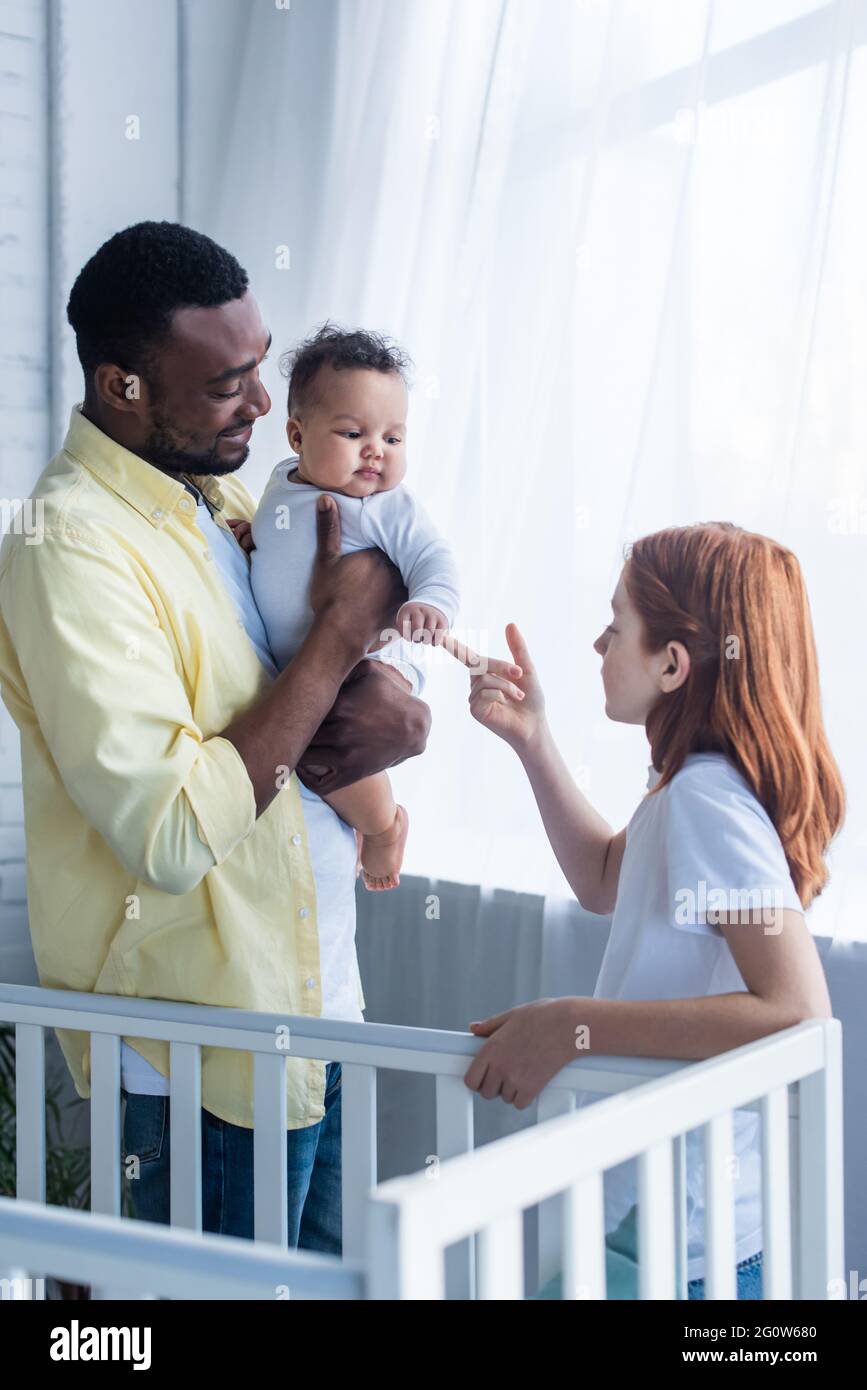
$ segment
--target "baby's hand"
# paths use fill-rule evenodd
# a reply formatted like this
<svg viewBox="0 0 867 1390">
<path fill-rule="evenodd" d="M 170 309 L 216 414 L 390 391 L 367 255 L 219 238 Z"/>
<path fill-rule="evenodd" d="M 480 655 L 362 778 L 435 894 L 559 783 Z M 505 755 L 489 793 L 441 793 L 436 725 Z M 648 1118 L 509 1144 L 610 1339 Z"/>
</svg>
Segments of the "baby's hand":
<svg viewBox="0 0 867 1390">
<path fill-rule="evenodd" d="M 448 630 L 448 623 L 446 617 L 439 609 L 427 604 L 408 602 L 398 610 L 396 622 L 397 628 L 405 640 L 412 642 L 419 642 L 430 645 L 439 645 Z"/>
<path fill-rule="evenodd" d="M 227 518 L 226 523 L 232 530 L 236 539 L 247 554 L 256 548 L 252 538 L 252 530 L 250 521 L 239 518 Z"/>
</svg>

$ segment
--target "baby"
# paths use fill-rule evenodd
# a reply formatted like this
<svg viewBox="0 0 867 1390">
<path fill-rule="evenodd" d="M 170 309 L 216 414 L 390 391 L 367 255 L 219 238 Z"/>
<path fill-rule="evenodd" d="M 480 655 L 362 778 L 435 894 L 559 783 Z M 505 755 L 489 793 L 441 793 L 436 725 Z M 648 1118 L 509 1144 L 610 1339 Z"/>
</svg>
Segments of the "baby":
<svg viewBox="0 0 867 1390">
<path fill-rule="evenodd" d="M 276 663 L 282 671 L 299 649 L 314 619 L 307 595 L 316 551 L 316 504 L 323 491 L 333 496 L 339 508 L 343 553 L 379 546 L 400 570 L 409 595 L 397 616 L 397 631 L 410 641 L 438 644 L 455 621 L 459 601 L 457 571 L 450 551 L 415 498 L 406 488 L 407 356 L 379 335 L 362 331 L 345 332 L 328 323 L 284 360 L 289 377 L 287 438 L 294 455 L 277 464 L 264 491 L 252 523 L 251 584 Z M 388 775 L 383 771 L 323 798 L 361 835 L 360 858 L 365 886 L 372 891 L 397 887 L 408 827 L 406 810 L 395 803 Z M 400 664 L 394 637 L 374 644 L 367 656 Z"/>
</svg>

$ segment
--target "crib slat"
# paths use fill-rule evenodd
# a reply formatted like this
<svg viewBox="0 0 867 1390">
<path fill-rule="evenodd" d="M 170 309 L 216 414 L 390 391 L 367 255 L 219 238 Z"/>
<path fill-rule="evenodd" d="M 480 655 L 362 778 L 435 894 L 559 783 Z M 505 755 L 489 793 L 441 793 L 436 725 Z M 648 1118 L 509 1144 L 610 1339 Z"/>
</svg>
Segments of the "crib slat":
<svg viewBox="0 0 867 1390">
<path fill-rule="evenodd" d="M 120 1156 L 121 1138 L 120 1109 L 120 1037 L 113 1034 L 93 1033 L 91 1037 L 91 1211 L 109 1215 L 120 1215 L 121 1179 Z"/>
<path fill-rule="evenodd" d="M 369 1193 L 377 1184 L 377 1135 L 376 1131 L 377 1075 L 376 1068 L 369 1065 L 343 1063 L 341 1068 L 342 1108 L 342 1168 L 343 1254 L 345 1259 L 363 1259 L 365 1252 L 366 1224 L 366 1207 Z"/>
<path fill-rule="evenodd" d="M 595 1173 L 568 1188 L 564 1194 L 563 1217 L 563 1261 L 562 1296 L 564 1300 L 604 1300 L 606 1295 L 605 1234 L 603 1174 Z"/>
<path fill-rule="evenodd" d="M 9 1282 L 3 1287 L 2 1301 L 30 1301 L 36 1298 L 44 1298 L 44 1276 L 34 1278 L 26 1269 L 19 1265 L 9 1266 L 4 1266 L 0 1256 L 0 1278 Z M 42 1293 L 37 1292 L 41 1287 Z"/>
<path fill-rule="evenodd" d="M 462 1077 L 438 1075 L 436 1079 L 436 1159 L 442 1161 L 472 1151 L 474 1142 L 474 1123 L 473 1094 L 465 1085 Z M 468 1300 L 475 1297 L 475 1276 L 476 1272 L 475 1241 L 471 1237 L 447 1249 L 445 1253 L 445 1270 L 447 1297 L 459 1300 Z M 437 1179 L 436 1167 L 427 1169 L 432 1181 Z"/>
<path fill-rule="evenodd" d="M 481 1231 L 479 1239 L 479 1299 L 490 1301 L 522 1300 L 524 1292 L 523 1255 L 523 1226 L 522 1211 L 519 1209 L 502 1214 Z"/>
<path fill-rule="evenodd" d="M 255 1240 L 269 1242 L 286 1247 L 288 1243 L 287 1144 L 286 1055 L 280 1051 L 273 1054 L 259 1053 L 254 1054 L 254 1232 Z"/>
<path fill-rule="evenodd" d="M 121 1101 L 120 1090 L 121 1068 L 121 1040 L 118 1035 L 95 1033 L 91 1035 L 91 1212 L 119 1217 L 121 1202 Z M 91 1301 L 111 1301 L 123 1295 L 109 1285 L 91 1286 Z"/>
<path fill-rule="evenodd" d="M 426 1221 L 418 1221 L 418 1212 L 404 1208 L 401 1203 L 382 1200 L 371 1200 L 367 1209 L 366 1277 L 368 1298 L 375 1301 L 423 1300 L 440 1301 L 445 1299 L 444 1262 L 434 1234 Z"/>
<path fill-rule="evenodd" d="M 559 1194 L 540 1203 L 537 1210 L 537 1230 L 536 1243 L 537 1265 L 534 1275 L 538 1286 L 542 1286 L 563 1268 L 562 1235 L 566 1218 L 563 1195 Z M 541 1092 L 536 1103 L 537 1123 L 542 1123 L 557 1116 L 575 1111 L 576 1105 L 575 1092 L 552 1088 L 547 1088 Z"/>
<path fill-rule="evenodd" d="M 201 1232 L 202 1228 L 201 1067 L 200 1046 L 172 1041 L 170 1070 L 171 1100 L 170 1189 L 171 1193 L 171 1225 Z"/>
<path fill-rule="evenodd" d="M 789 1151 L 790 1237 L 792 1256 L 792 1298 L 796 1300 L 800 1298 L 801 1243 L 800 1224 L 800 1131 L 799 1112 L 796 1108 L 794 1115 L 790 1109 L 789 1126 Z M 797 1094 L 798 1089 L 797 1085 L 791 1089 Z"/>
<path fill-rule="evenodd" d="M 638 1209 L 639 1297 L 643 1300 L 667 1300 L 675 1297 L 674 1194 L 672 1148 L 670 1141 L 661 1141 L 640 1154 L 638 1162 Z"/>
<path fill-rule="evenodd" d="M 728 1111 L 703 1125 L 706 1180 L 706 1202 L 705 1297 L 707 1299 L 736 1299 L 735 1250 L 735 1226 L 731 1168 L 734 1152 L 732 1112 Z"/>
<path fill-rule="evenodd" d="M 16 1196 L 21 1199 L 44 1203 L 46 1198 L 45 1042 L 43 1026 L 18 1023 L 15 1030 Z M 13 1269 L 3 1275 L 13 1280 L 12 1299 L 44 1299 L 44 1279 L 42 1275 L 31 1278 L 25 1270 Z"/>
<path fill-rule="evenodd" d="M 688 1262 L 688 1227 L 686 1194 L 687 1190 L 686 1134 L 680 1134 L 674 1140 L 674 1211 L 675 1233 L 676 1289 L 676 1299 L 685 1301 L 688 1297 L 687 1284 Z"/>
<path fill-rule="evenodd" d="M 790 1224 L 789 1143 L 789 1108 L 788 1087 L 779 1087 L 762 1098 L 761 1111 L 763 1230 L 762 1285 L 764 1299 L 790 1300 L 792 1296 L 792 1257 Z"/>
<path fill-rule="evenodd" d="M 18 1023 L 15 1030 L 16 1068 L 16 1194 L 18 1198 L 44 1203 L 46 1197 L 45 1031 L 42 1026 Z"/>
<path fill-rule="evenodd" d="M 799 1083 L 799 1134 L 800 1168 L 798 1194 L 800 1245 L 798 1253 L 799 1273 L 797 1297 L 804 1300 L 829 1298 L 829 1281 L 845 1279 L 843 1200 L 843 1185 L 836 1177 L 843 1171 L 843 1118 L 841 1030 L 838 1020 L 829 1020 L 824 1026 L 825 1068 L 801 1079 Z"/>
</svg>

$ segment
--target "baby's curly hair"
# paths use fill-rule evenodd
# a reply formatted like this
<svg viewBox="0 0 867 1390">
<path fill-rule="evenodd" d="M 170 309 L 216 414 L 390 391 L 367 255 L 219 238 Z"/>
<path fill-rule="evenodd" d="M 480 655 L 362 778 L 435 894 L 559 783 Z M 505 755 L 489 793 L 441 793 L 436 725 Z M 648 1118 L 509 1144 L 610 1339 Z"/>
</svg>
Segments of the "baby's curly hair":
<svg viewBox="0 0 867 1390">
<path fill-rule="evenodd" d="M 287 405 L 290 417 L 314 408 L 317 403 L 314 380 L 322 366 L 329 365 L 336 370 L 365 368 L 398 375 L 409 386 L 408 374 L 413 361 L 393 340 L 382 334 L 361 329 L 345 330 L 327 320 L 314 334 L 280 357 L 280 370 L 289 380 Z"/>
</svg>

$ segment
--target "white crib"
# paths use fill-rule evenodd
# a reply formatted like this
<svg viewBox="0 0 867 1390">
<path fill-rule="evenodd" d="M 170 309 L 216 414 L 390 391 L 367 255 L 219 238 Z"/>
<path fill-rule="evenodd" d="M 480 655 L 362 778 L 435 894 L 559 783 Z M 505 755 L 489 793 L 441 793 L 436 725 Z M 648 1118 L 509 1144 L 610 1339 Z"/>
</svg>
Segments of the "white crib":
<svg viewBox="0 0 867 1390">
<path fill-rule="evenodd" d="M 384 1182 L 371 1194 L 368 1269 L 374 1299 L 444 1298 L 445 1248 L 465 1236 L 479 1235 L 478 1296 L 487 1300 L 523 1298 L 522 1211 L 555 1195 L 561 1198 L 563 1297 L 601 1299 L 606 1297 L 603 1191 L 603 1172 L 629 1158 L 639 1159 L 639 1295 L 643 1300 L 684 1297 L 686 1227 L 682 1191 L 685 1131 L 702 1128 L 706 1166 L 706 1298 L 735 1299 L 735 1235 L 731 1174 L 732 1110 L 757 1106 L 761 1115 L 763 1207 L 763 1298 L 828 1299 L 832 1282 L 843 1276 L 841 1032 L 838 1020 L 808 1022 L 601 1102 L 580 1113 L 552 1120 L 442 1165 L 432 1182 L 423 1174 Z"/>
<path fill-rule="evenodd" d="M 535 1126 L 473 1150 L 474 1098 L 461 1079 L 480 1042 L 469 1034 L 274 1016 L 172 1003 L 0 985 L 0 1019 L 16 1024 L 18 1199 L 0 1199 L 0 1271 L 3 1297 L 33 1297 L 44 1274 L 91 1283 L 96 1297 L 309 1298 L 523 1298 L 527 1292 L 523 1254 L 523 1212 L 538 1207 L 539 1256 L 532 1264 L 536 1283 L 562 1267 L 565 1298 L 605 1298 L 602 1172 L 629 1157 L 639 1158 L 640 1297 L 685 1297 L 684 1134 L 703 1130 L 708 1174 L 708 1298 L 734 1297 L 734 1231 L 729 1165 L 732 1110 L 754 1108 L 761 1113 L 764 1205 L 764 1298 L 827 1298 L 829 1281 L 843 1276 L 841 1030 L 838 1021 L 812 1021 L 700 1064 L 625 1058 L 584 1058 L 563 1069 L 539 1098 Z M 342 1062 L 344 1260 L 288 1251 L 286 1245 L 285 1052 L 275 1052 L 275 1037 L 289 1024 L 292 1054 Z M 255 1241 L 201 1235 L 200 1046 L 225 1046 L 255 1053 Z M 120 1218 L 120 1038 L 124 1035 L 167 1039 L 171 1045 L 172 1144 L 171 1153 L 172 1227 Z M 45 1207 L 44 1037 L 47 1026 L 87 1030 L 92 1034 L 92 1215 Z M 435 1076 L 438 1162 L 417 1174 L 377 1185 L 376 1122 L 377 1072 L 381 1067 Z M 573 1114 L 577 1090 L 598 1092 L 607 1098 Z"/>
</svg>

